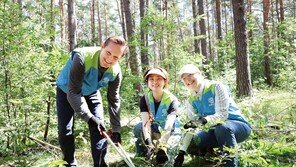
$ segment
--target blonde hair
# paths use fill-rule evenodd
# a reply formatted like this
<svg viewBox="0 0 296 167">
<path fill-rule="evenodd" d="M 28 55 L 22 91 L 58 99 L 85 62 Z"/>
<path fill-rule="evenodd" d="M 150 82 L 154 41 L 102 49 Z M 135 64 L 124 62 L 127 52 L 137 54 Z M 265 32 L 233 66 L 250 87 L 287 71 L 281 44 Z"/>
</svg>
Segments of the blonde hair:
<svg viewBox="0 0 296 167">
<path fill-rule="evenodd" d="M 125 47 L 124 54 L 128 53 L 129 51 L 129 47 L 128 49 L 127 41 L 122 37 L 118 36 L 115 36 L 107 38 L 103 44 L 103 48 L 104 47 L 108 46 L 110 42 L 112 42 L 118 45 L 123 46 Z"/>
</svg>

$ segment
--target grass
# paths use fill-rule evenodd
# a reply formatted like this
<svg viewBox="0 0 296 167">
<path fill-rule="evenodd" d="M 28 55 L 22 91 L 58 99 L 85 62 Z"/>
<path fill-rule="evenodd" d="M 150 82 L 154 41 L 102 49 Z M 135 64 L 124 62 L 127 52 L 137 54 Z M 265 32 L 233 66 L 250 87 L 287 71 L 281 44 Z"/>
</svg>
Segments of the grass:
<svg viewBox="0 0 296 167">
<path fill-rule="evenodd" d="M 240 166 L 282 166 L 295 167 L 296 161 L 296 128 L 295 124 L 296 120 L 296 94 L 293 92 L 288 92 L 277 90 L 256 91 L 254 97 L 241 99 L 240 100 L 239 104 L 244 114 L 250 121 L 253 127 L 253 132 L 248 140 L 240 144 L 239 152 Z M 32 144 L 32 146 L 23 153 L 18 155 L 9 154 L 11 155 L 6 157 L 1 155 L 0 160 L 0 167 L 13 166 L 34 166 L 38 167 L 55 166 L 60 163 L 61 153 Z M 153 162 L 147 161 L 143 158 L 135 157 L 135 149 L 134 145 L 135 141 L 133 137 L 132 131 L 135 124 L 140 121 L 137 111 L 133 111 L 133 113 L 122 111 L 122 136 L 123 142 L 122 144 L 124 148 L 132 158 L 135 166 L 153 166 Z M 82 127 L 75 126 L 78 130 L 76 157 L 80 166 L 87 167 L 92 165 L 92 159 L 90 151 L 88 132 L 83 129 L 87 129 L 83 124 Z M 113 148 L 109 147 L 108 153 L 106 156 L 106 160 L 111 167 L 127 166 L 122 159 Z M 205 166 L 210 162 L 201 157 L 192 157 L 186 154 L 184 166 L 185 167 Z M 56 141 L 56 139 L 52 139 L 48 141 Z M 215 164 L 209 165 L 214 167 Z"/>
</svg>

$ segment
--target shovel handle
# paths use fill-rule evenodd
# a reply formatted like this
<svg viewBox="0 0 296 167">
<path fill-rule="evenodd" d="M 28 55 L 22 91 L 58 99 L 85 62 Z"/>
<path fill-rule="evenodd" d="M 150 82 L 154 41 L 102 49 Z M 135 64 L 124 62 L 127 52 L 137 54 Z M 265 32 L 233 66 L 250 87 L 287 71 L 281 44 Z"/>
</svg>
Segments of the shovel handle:
<svg viewBox="0 0 296 167">
<path fill-rule="evenodd" d="M 120 155 L 129 167 L 135 167 L 133 163 L 122 147 L 118 142 L 117 145 L 119 146 L 114 145 L 116 144 L 114 143 L 106 132 L 107 131 L 102 131 L 102 133 L 106 138 L 109 144 L 110 143 Z"/>
</svg>

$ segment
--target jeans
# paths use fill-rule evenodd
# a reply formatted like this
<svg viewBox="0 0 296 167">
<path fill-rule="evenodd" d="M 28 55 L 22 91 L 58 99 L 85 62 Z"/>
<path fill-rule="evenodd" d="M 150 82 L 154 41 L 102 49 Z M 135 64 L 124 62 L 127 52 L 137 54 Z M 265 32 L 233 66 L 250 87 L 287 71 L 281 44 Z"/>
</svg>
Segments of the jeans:
<svg viewBox="0 0 296 167">
<path fill-rule="evenodd" d="M 193 154 L 204 153 L 215 148 L 219 148 L 222 150 L 224 146 L 229 147 L 233 147 L 237 145 L 237 143 L 238 143 L 242 142 L 248 138 L 251 132 L 251 129 L 249 125 L 243 122 L 235 120 L 228 120 L 223 124 L 219 124 L 215 126 L 207 132 L 203 131 L 198 132 L 193 138 L 188 149 L 188 154 Z M 226 165 L 224 166 L 238 166 L 238 160 L 236 155 L 235 157 L 231 158 L 230 159 L 225 161 Z"/>
<path fill-rule="evenodd" d="M 61 89 L 57 88 L 56 102 L 57 107 L 58 127 L 59 143 L 62 150 L 64 156 L 64 160 L 68 163 L 68 166 L 77 166 L 76 160 L 74 156 L 75 147 L 74 128 L 74 111 L 70 105 L 67 99 L 67 94 L 62 91 Z M 99 132 L 96 125 L 92 124 L 87 124 L 89 125 L 89 129 L 91 144 L 91 150 L 94 163 L 94 167 L 103 167 L 107 166 L 104 160 L 107 150 L 107 141 Z M 90 95 L 84 97 L 90 110 L 93 115 L 99 118 L 103 119 L 103 110 L 100 92 L 98 91 Z"/>
<path fill-rule="evenodd" d="M 147 151 L 147 149 L 144 142 L 144 136 L 142 132 L 142 123 L 138 123 L 134 128 L 133 132 L 136 139 L 137 139 L 135 144 L 136 148 L 136 151 L 137 155 L 144 155 Z"/>
</svg>

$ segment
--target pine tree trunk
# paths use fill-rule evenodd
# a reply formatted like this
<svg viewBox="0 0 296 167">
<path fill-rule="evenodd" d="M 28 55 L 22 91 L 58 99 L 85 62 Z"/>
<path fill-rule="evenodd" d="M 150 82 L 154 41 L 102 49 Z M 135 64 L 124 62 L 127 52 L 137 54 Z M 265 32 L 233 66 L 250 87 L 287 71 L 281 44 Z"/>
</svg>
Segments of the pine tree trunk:
<svg viewBox="0 0 296 167">
<path fill-rule="evenodd" d="M 249 21 L 252 16 L 252 12 L 253 0 L 248 0 L 248 10 L 247 8 L 248 14 L 247 14 Z M 253 40 L 252 36 L 253 38 L 253 30 L 251 29 L 249 30 L 248 31 L 248 38 L 251 40 Z"/>
<path fill-rule="evenodd" d="M 54 19 L 55 21 L 54 16 L 54 0 L 51 0 L 51 4 L 50 9 L 51 13 L 50 11 L 51 16 L 50 14 L 51 18 L 50 16 L 50 40 L 52 43 L 53 44 L 55 40 L 55 34 Z"/>
<path fill-rule="evenodd" d="M 124 8 L 126 21 L 127 35 L 128 39 L 130 42 L 133 41 L 135 29 L 134 28 L 133 22 L 130 9 L 130 0 L 126 0 L 124 4 Z M 139 75 L 141 71 L 140 68 L 140 64 L 138 56 L 136 52 L 136 47 L 133 45 L 129 45 L 130 52 L 130 56 L 129 58 L 130 62 L 131 72 L 133 75 L 138 76 Z"/>
<path fill-rule="evenodd" d="M 216 0 L 216 16 L 217 32 L 217 39 L 220 40 L 222 39 L 222 35 L 221 20 L 221 0 Z"/>
<path fill-rule="evenodd" d="M 96 36 L 95 38 L 95 0 L 92 0 L 91 3 L 90 13 L 91 17 L 91 25 L 90 23 L 91 27 L 91 44 L 94 45 L 95 45 L 96 41 L 95 43 Z"/>
<path fill-rule="evenodd" d="M 47 104 L 47 108 L 46 112 L 47 118 L 45 126 L 45 130 L 43 138 L 45 142 L 46 140 L 47 142 L 48 130 L 49 132 L 50 119 L 50 115 L 51 101 L 51 97 L 49 94 L 48 99 L 46 102 Z"/>
<path fill-rule="evenodd" d="M 247 96 L 251 96 L 252 94 L 251 78 L 250 73 L 250 67 L 248 53 L 247 41 L 246 30 L 245 9 L 244 4 L 244 0 L 232 0 L 233 9 L 234 29 L 235 40 L 236 62 L 236 70 L 237 76 L 236 80 L 237 84 L 237 95 L 238 97 Z"/>
<path fill-rule="evenodd" d="M 194 22 L 193 23 L 193 27 L 194 37 L 197 37 L 198 35 L 198 28 L 196 18 L 197 20 L 197 7 L 196 0 L 192 0 L 192 10 Z M 194 39 L 194 52 L 196 53 L 200 53 L 200 49 L 198 40 L 196 39 Z"/>
<path fill-rule="evenodd" d="M 98 24 L 98 41 L 100 46 L 102 43 L 102 33 L 101 22 L 101 18 L 100 11 L 101 13 L 100 8 L 100 2 L 101 1 L 97 0 L 97 10 Z"/>
<path fill-rule="evenodd" d="M 64 7 L 63 0 L 59 0 L 60 17 L 60 23 L 61 31 L 60 29 L 61 33 L 61 43 L 64 44 L 66 38 L 65 35 L 65 27 L 64 12 Z"/>
<path fill-rule="evenodd" d="M 205 19 L 203 18 L 201 18 L 199 22 L 200 32 L 202 36 L 203 34 L 204 38 L 201 39 L 201 52 L 204 58 L 203 60 L 203 64 L 207 64 L 208 62 L 208 60 L 209 56 L 208 58 L 207 45 L 206 36 L 207 36 L 206 32 Z M 204 15 L 204 1 L 202 0 L 198 0 L 198 14 L 200 15 Z"/>
<path fill-rule="evenodd" d="M 280 17 L 281 15 L 280 19 L 282 23 L 284 20 L 284 1 L 283 0 L 279 0 L 280 4 Z M 295 1 L 294 0 L 294 2 L 295 2 Z M 294 9 L 295 11 L 295 8 Z"/>
<path fill-rule="evenodd" d="M 146 66 L 149 66 L 148 53 L 148 46 L 146 46 L 147 42 L 146 36 L 143 25 L 140 26 L 140 30 L 141 46 L 140 44 L 141 48 L 141 63 Z M 139 6 L 140 10 L 140 18 L 142 23 L 144 17 L 145 17 L 147 6 L 146 8 L 146 4 L 145 0 L 140 0 Z"/>
<path fill-rule="evenodd" d="M 124 23 L 126 23 L 125 19 L 126 21 L 125 17 L 124 2 L 123 1 L 125 0 L 120 0 L 121 13 L 122 17 L 122 22 L 121 23 L 123 35 L 125 39 L 127 39 L 126 24 Z"/>
<path fill-rule="evenodd" d="M 209 59 L 213 59 L 214 57 L 212 53 L 212 49 L 211 36 L 211 29 L 210 20 L 209 9 L 209 5 L 208 0 L 206 0 L 206 7 L 207 11 L 206 9 L 207 13 L 206 11 L 207 21 L 207 29 L 208 35 L 207 33 L 208 45 L 209 45 L 208 50 L 209 51 L 208 56 Z"/>
<path fill-rule="evenodd" d="M 272 79 L 270 63 L 271 59 L 270 61 L 269 49 L 270 41 L 269 30 L 268 25 L 267 25 L 269 21 L 270 5 L 270 0 L 263 0 L 263 19 L 264 37 L 264 74 L 266 83 L 270 86 L 272 86 Z"/>
<path fill-rule="evenodd" d="M 77 28 L 76 24 L 75 7 L 75 1 L 73 0 L 68 0 L 68 26 L 69 36 L 68 34 L 69 40 L 69 49 L 70 51 L 74 49 L 77 45 L 76 28 Z"/>
<path fill-rule="evenodd" d="M 104 9 L 104 20 L 105 32 L 105 36 L 106 38 L 109 37 L 108 26 L 107 22 L 108 23 L 107 17 L 108 13 L 107 5 L 105 5 L 107 4 L 103 5 Z M 106 3 L 105 1 L 104 3 Z"/>
<path fill-rule="evenodd" d="M 225 34 L 229 33 L 228 32 L 228 21 L 227 12 L 228 14 L 227 9 L 227 4 L 226 3 L 228 2 L 224 1 L 223 5 L 223 9 L 225 10 L 221 10 L 225 12 L 223 12 L 224 14 L 224 20 L 225 30 Z"/>
</svg>

